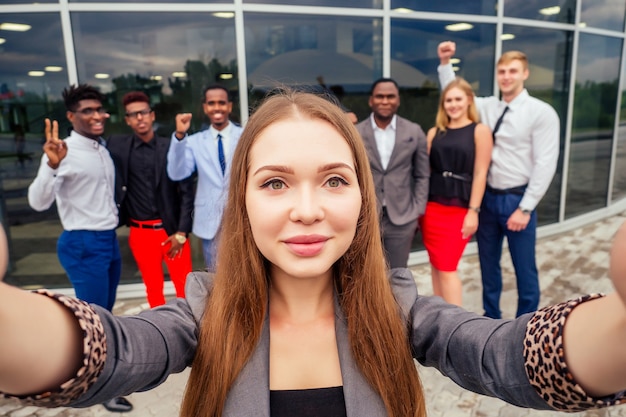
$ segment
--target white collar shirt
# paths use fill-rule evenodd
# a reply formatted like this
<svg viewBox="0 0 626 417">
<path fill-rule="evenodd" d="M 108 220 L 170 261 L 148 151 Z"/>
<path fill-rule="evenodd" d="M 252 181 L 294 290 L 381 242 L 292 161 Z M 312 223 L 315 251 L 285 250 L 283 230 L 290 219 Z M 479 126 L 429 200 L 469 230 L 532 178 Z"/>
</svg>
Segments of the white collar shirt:
<svg viewBox="0 0 626 417">
<path fill-rule="evenodd" d="M 102 231 L 115 229 L 118 224 L 118 211 L 114 198 L 114 184 L 115 172 L 112 159 L 103 142 L 85 137 L 72 130 L 69 137 L 64 140 L 67 150 L 66 157 L 62 160 L 57 169 L 49 168 L 47 155 L 43 155 L 38 173 L 28 190 L 28 200 L 31 207 L 37 211 L 47 210 L 55 200 L 63 229 L 68 231 L 77 230 Z"/>
<path fill-rule="evenodd" d="M 555 173 L 558 159 L 560 139 L 560 122 L 556 111 L 548 104 L 529 95 L 525 88 L 518 96 L 508 103 L 493 97 L 477 98 L 476 103 L 483 122 L 493 129 L 507 105 L 508 109 L 497 132 L 492 153 L 492 159 L 487 181 L 490 186 L 496 189 L 507 189 L 528 184 L 519 206 L 531 210 L 535 208 L 547 190 Z"/>
<path fill-rule="evenodd" d="M 386 170 L 388 165 L 395 145 L 397 116 L 393 115 L 391 122 L 383 129 L 377 126 L 372 112 L 370 119 L 376 143 L 377 149 L 379 154 L 382 167 Z"/>
</svg>

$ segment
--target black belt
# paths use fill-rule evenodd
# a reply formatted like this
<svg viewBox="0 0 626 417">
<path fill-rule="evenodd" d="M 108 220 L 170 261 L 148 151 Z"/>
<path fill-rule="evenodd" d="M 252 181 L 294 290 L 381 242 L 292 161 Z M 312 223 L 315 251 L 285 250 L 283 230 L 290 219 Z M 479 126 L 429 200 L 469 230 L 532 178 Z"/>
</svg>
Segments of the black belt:
<svg viewBox="0 0 626 417">
<path fill-rule="evenodd" d="M 527 187 L 527 184 L 524 185 L 505 189 L 496 189 L 488 185 L 487 184 L 486 189 L 490 192 L 494 194 L 509 194 L 522 195 L 524 194 Z"/>
<path fill-rule="evenodd" d="M 457 174 L 450 171 L 445 171 L 441 172 L 437 172 L 445 178 L 451 178 L 462 181 L 467 182 L 472 182 L 472 176 L 468 174 L 463 173 L 461 174 Z"/>
<path fill-rule="evenodd" d="M 132 227 L 147 229 L 152 229 L 156 230 L 164 228 L 162 223 L 150 224 L 141 224 L 136 222 L 132 220 L 129 220 L 129 226 Z"/>
</svg>

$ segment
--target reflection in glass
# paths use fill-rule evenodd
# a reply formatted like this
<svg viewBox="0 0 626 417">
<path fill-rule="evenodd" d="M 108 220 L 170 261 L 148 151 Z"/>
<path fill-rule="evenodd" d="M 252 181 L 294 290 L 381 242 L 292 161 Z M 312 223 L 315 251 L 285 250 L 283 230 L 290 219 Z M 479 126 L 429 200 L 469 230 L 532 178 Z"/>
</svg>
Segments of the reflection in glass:
<svg viewBox="0 0 626 417">
<path fill-rule="evenodd" d="M 57 3 L 60 1 L 58 0 L 40 0 L 34 1 L 36 0 L 5 0 L 1 3 L 4 5 L 5 3 L 6 5 L 13 4 L 28 4 L 47 3 Z"/>
<path fill-rule="evenodd" d="M 238 71 L 236 62 L 234 18 L 217 17 L 210 13 L 135 13 L 131 12 L 109 13 L 81 13 L 72 13 L 72 20 L 79 80 L 99 87 L 108 97 L 106 105 L 111 114 L 106 127 L 107 134 L 131 132 L 125 122 L 121 99 L 126 92 L 133 90 L 143 91 L 149 95 L 156 117 L 155 126 L 158 134 L 169 137 L 175 128 L 175 115 L 180 112 L 193 112 L 191 132 L 207 128 L 209 123 L 202 110 L 202 91 L 205 86 L 220 83 L 230 89 L 232 100 L 238 97 Z M 122 283 L 137 282 L 139 278 L 126 239 L 122 234 L 128 232 L 125 227 L 118 230 L 123 260 Z M 231 120 L 239 121 L 239 101 L 235 101 Z M 194 251 L 194 265 L 201 265 L 201 251 Z"/>
<path fill-rule="evenodd" d="M 243 3 L 256 4 L 279 4 L 288 5 L 330 7 L 341 7 L 364 8 L 382 9 L 383 0 L 243 0 Z"/>
<path fill-rule="evenodd" d="M 580 25 L 585 26 L 610 30 L 620 31 L 624 31 L 624 22 L 626 11 L 626 2 L 619 0 L 580 0 L 581 4 L 581 8 Z"/>
<path fill-rule="evenodd" d="M 504 15 L 508 17 L 512 17 L 537 20 L 544 21 L 566 23 L 575 23 L 576 0 L 554 0 L 547 2 L 544 0 L 527 0 L 523 1 L 515 0 L 504 0 Z"/>
<path fill-rule="evenodd" d="M 606 206 L 612 139 L 614 131 L 615 111 L 617 101 L 619 72 L 622 43 L 621 39 L 581 33 L 579 43 L 579 50 L 574 103 L 567 194 L 566 214 L 567 218 Z"/>
<path fill-rule="evenodd" d="M 10 238 L 10 266 L 6 281 L 18 285 L 41 284 L 43 279 L 47 285 L 68 286 L 68 281 L 56 258 L 55 243 L 61 228 L 54 208 L 39 214 L 30 208 L 26 200 L 27 188 L 36 174 L 42 152 L 43 120 L 48 116 L 56 119 L 65 118 L 65 110 L 60 102 L 61 92 L 68 82 L 60 18 L 58 13 L 22 13 L 18 14 L 0 14 L 0 107 L 0 181 L 2 188 L 0 195 L 0 218 Z M 44 257 L 52 267 L 47 270 L 38 270 L 37 266 Z M 45 231 L 50 229 L 55 230 L 49 236 Z M 20 24 L 15 27 L 6 23 Z"/>
<path fill-rule="evenodd" d="M 367 95 L 372 81 L 382 75 L 382 19 L 319 16 L 255 14 L 250 13 L 245 15 L 246 27 L 246 54 L 250 100 L 252 106 L 262 98 L 267 90 L 279 85 L 303 85 L 313 89 L 333 91 L 338 94 L 344 106 L 353 111 L 362 119 L 368 114 Z"/>
<path fill-rule="evenodd" d="M 112 117 L 109 121 L 109 132 L 128 132 L 121 107 L 121 97 L 130 90 L 137 89 L 144 91 L 151 97 L 156 114 L 156 121 L 160 133 L 170 135 L 174 127 L 175 114 L 182 111 L 193 112 L 192 129 L 199 130 L 207 123 L 201 109 L 201 93 L 204 86 L 215 83 L 223 84 L 232 91 L 233 98 L 237 96 L 238 81 L 235 48 L 234 19 L 216 17 L 209 13 L 126 13 L 72 13 L 72 20 L 80 81 L 99 86 L 102 91 L 109 94 Z M 232 113 L 233 120 L 239 120 L 238 106 Z"/>
<path fill-rule="evenodd" d="M 537 208 L 539 224 L 548 224 L 558 221 L 563 165 L 563 153 L 567 114 L 567 106 L 569 95 L 570 73 L 572 58 L 573 32 L 505 25 L 502 32 L 513 36 L 502 43 L 502 51 L 519 50 L 527 55 L 529 62 L 529 78 L 525 81 L 525 86 L 531 95 L 540 99 L 553 106 L 560 118 L 561 138 L 559 160 L 556 172 L 551 184 Z"/>
<path fill-rule="evenodd" d="M 184 3 L 232 3 L 234 0 L 184 0 Z M 171 0 L 132 0 L 133 3 L 175 3 Z M 95 2 L 100 3 L 104 2 L 101 0 L 69 0 L 70 3 L 93 3 Z M 106 2 L 111 3 L 128 3 L 128 0 L 106 0 Z"/>
<path fill-rule="evenodd" d="M 496 14 L 496 10 L 497 0 L 479 0 L 465 1 L 453 0 L 423 1 L 417 2 L 414 0 L 391 0 L 391 10 L 405 12 L 442 12 L 453 13 L 472 14 L 492 16 Z"/>
<path fill-rule="evenodd" d="M 425 132 L 434 125 L 439 97 L 439 88 L 437 70 L 439 62 L 437 55 L 437 45 L 444 40 L 456 41 L 457 46 L 457 54 L 454 60 L 458 75 L 465 77 L 473 86 L 478 95 L 488 95 L 492 94 L 495 32 L 495 25 L 473 23 L 470 28 L 465 25 L 465 30 L 451 31 L 449 26 L 460 22 L 393 19 L 391 29 L 391 77 L 397 80 L 400 86 L 401 103 L 398 114 L 419 124 Z M 412 250 L 420 250 L 424 249 L 419 232 L 413 240 Z M 456 29 L 460 26 L 452 26 Z"/>
<path fill-rule="evenodd" d="M 420 124 L 426 132 L 434 123 L 439 95 L 437 68 L 439 61 L 437 54 L 437 45 L 444 40 L 456 41 L 457 46 L 457 54 L 454 60 L 458 75 L 467 79 L 473 86 L 477 95 L 488 95 L 492 94 L 495 30 L 495 25 L 474 23 L 464 31 L 453 31 L 449 29 L 452 22 L 393 19 L 391 31 L 391 76 L 396 78 L 401 88 L 402 103 L 398 114 Z"/>
</svg>

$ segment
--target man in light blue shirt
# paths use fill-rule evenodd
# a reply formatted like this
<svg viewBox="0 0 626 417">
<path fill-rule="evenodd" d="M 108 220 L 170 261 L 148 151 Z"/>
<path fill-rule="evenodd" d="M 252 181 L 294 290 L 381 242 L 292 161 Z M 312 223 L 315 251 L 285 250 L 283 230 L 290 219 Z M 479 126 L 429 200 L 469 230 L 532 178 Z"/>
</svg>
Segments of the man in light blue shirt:
<svg viewBox="0 0 626 417">
<path fill-rule="evenodd" d="M 242 131 L 241 127 L 230 122 L 229 118 L 232 108 L 228 89 L 218 84 L 205 88 L 203 95 L 203 110 L 211 123 L 210 128 L 191 135 L 187 135 L 191 122 L 192 113 L 181 113 L 176 116 L 176 130 L 173 134 L 167 158 L 167 171 L 170 178 L 175 181 L 183 180 L 197 171 L 197 187 L 194 204 L 192 232 L 201 239 L 205 264 L 208 270 L 215 270 L 216 241 L 227 197 L 230 166 L 234 151 Z"/>
<path fill-rule="evenodd" d="M 476 98 L 475 102 L 481 117 L 481 121 L 492 129 L 494 143 L 486 190 L 480 212 L 477 239 L 483 285 L 483 303 L 486 317 L 501 318 L 499 302 L 502 289 L 502 276 L 500 264 L 503 240 L 506 236 L 517 280 L 518 296 L 517 316 L 536 310 L 539 304 L 540 292 L 535 256 L 536 227 L 537 219 L 535 208 L 549 187 L 557 167 L 560 138 L 560 122 L 556 111 L 548 104 L 529 95 L 523 84 L 529 76 L 527 56 L 520 51 L 508 51 L 501 56 L 497 65 L 496 76 L 502 99 L 495 97 Z M 437 47 L 441 64 L 438 68 L 440 83 L 443 89 L 455 76 L 450 61 L 456 50 L 455 42 L 443 42 Z"/>
</svg>

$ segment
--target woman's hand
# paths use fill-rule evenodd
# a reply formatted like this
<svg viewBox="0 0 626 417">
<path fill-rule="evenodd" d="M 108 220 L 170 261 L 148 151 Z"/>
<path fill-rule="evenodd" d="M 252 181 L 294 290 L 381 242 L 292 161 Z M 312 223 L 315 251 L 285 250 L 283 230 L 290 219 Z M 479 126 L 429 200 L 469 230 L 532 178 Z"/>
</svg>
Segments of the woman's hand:
<svg viewBox="0 0 626 417">
<path fill-rule="evenodd" d="M 467 213 L 464 219 L 462 229 L 462 233 L 463 239 L 467 239 L 473 235 L 477 230 L 479 221 L 478 220 L 478 213 L 472 209 L 468 209 Z"/>
<path fill-rule="evenodd" d="M 626 304 L 626 222 L 624 222 L 615 234 L 610 254 L 609 276 L 611 279 L 615 288 L 621 299 L 622 303 Z"/>
</svg>

